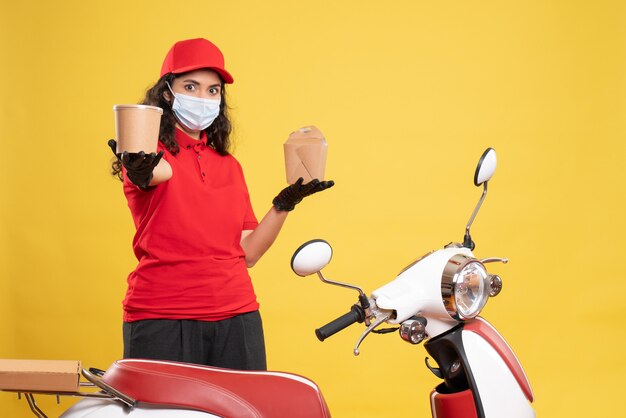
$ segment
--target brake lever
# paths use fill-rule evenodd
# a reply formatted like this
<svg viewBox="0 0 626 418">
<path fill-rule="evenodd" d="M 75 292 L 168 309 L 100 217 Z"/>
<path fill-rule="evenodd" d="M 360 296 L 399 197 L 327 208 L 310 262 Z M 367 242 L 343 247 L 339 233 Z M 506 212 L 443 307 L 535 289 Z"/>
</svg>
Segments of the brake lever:
<svg viewBox="0 0 626 418">
<path fill-rule="evenodd" d="M 367 335 L 374 329 L 378 326 L 392 317 L 394 311 L 388 311 L 385 315 L 377 316 L 375 319 L 366 329 L 361 335 L 358 340 L 353 351 L 354 355 L 357 356 L 360 354 L 359 347 L 362 342 Z"/>
</svg>

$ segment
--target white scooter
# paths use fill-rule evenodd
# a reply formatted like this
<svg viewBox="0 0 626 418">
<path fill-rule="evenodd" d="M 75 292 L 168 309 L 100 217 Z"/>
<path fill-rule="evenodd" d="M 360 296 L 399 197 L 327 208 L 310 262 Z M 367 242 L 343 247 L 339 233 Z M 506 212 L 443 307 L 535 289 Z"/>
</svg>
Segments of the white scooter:
<svg viewBox="0 0 626 418">
<path fill-rule="evenodd" d="M 496 170 L 496 152 L 490 148 L 483 153 L 476 169 L 474 180 L 476 186 L 483 185 L 483 193 L 467 225 L 463 243 L 450 243 L 443 248 L 426 254 L 402 270 L 396 279 L 374 291 L 369 299 L 359 287 L 329 280 L 320 271 L 331 261 L 332 249 L 324 240 L 312 240 L 302 245 L 295 253 L 291 261 L 293 271 L 300 276 L 317 274 L 323 282 L 354 289 L 359 292 L 359 302 L 347 313 L 317 330 L 315 335 L 322 341 L 355 322 L 364 323 L 367 327 L 356 343 L 354 354 L 359 356 L 359 347 L 365 337 L 372 332 L 384 333 L 398 329 L 402 339 L 414 345 L 426 340 L 424 347 L 437 363 L 438 367 L 431 366 L 426 357 L 426 365 L 435 375 L 444 381 L 431 392 L 431 411 L 434 418 L 502 418 L 521 418 L 534 417 L 532 390 L 520 363 L 501 335 L 486 321 L 478 316 L 489 298 L 497 295 L 503 286 L 501 278 L 486 271 L 485 264 L 495 262 L 508 263 L 506 258 L 491 258 L 477 259 L 472 252 L 474 247 L 470 232 L 470 227 L 486 196 L 488 182 Z M 384 323 L 397 324 L 398 328 L 376 329 Z"/>
<path fill-rule="evenodd" d="M 431 409 L 434 418 L 510 417 L 515 418 L 535 417 L 535 413 L 531 406 L 533 394 L 521 365 L 505 341 L 491 325 L 478 316 L 490 296 L 497 296 L 503 284 L 499 276 L 487 273 L 485 263 L 508 261 L 502 258 L 476 259 L 473 254 L 474 244 L 470 235 L 470 227 L 486 195 L 487 184 L 496 169 L 496 153 L 491 147 L 482 155 L 474 176 L 475 186 L 483 185 L 483 193 L 467 225 L 463 244 L 448 244 L 442 249 L 428 253 L 407 267 L 391 282 L 378 289 L 369 298 L 359 287 L 326 279 L 320 271 L 330 262 L 333 253 L 330 245 L 322 240 L 309 241 L 296 250 L 291 261 L 292 270 L 300 276 L 316 275 L 325 282 L 359 291 L 359 300 L 348 313 L 315 331 L 321 341 L 355 323 L 364 323 L 367 327 L 356 343 L 353 354 L 358 355 L 361 342 L 369 333 L 385 333 L 399 329 L 400 337 L 413 345 L 426 340 L 425 347 L 439 367 L 431 366 L 426 358 L 426 366 L 443 381 L 431 394 Z M 86 397 L 65 412 L 60 418 L 118 418 L 297 417 L 330 417 L 330 413 L 319 388 L 315 383 L 301 376 L 281 372 L 239 371 L 165 361 L 134 359 L 123 359 L 115 362 L 106 372 L 95 369 L 83 370 L 83 375 L 88 381 L 82 385 L 94 387 L 98 392 L 60 393 L 65 395 Z M 33 413 L 40 418 L 46 417 L 36 404 L 33 395 L 37 391 L 20 391 L 25 394 Z M 400 325 L 396 328 L 376 329 L 384 323 Z"/>
</svg>

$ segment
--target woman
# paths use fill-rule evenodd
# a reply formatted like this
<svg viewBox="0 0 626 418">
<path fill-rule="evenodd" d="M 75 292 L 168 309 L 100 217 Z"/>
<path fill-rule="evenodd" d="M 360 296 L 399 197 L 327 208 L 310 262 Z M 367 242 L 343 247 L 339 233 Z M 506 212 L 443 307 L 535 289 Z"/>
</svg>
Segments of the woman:
<svg viewBox="0 0 626 418">
<path fill-rule="evenodd" d="M 269 211 L 259 223 L 253 212 L 241 166 L 229 152 L 231 125 L 227 111 L 225 84 L 233 83 L 233 78 L 225 68 L 222 52 L 208 40 L 200 38 L 177 42 L 169 51 L 162 66 L 160 79 L 146 94 L 143 104 L 157 106 L 163 109 L 157 154 L 123 152 L 113 164 L 113 172 L 123 178 L 124 190 L 137 231 L 133 241 L 134 251 L 139 263 L 128 279 L 128 288 L 124 301 L 124 357 L 147 358 L 180 361 L 237 369 L 265 370 L 266 364 L 262 324 L 258 304 L 247 269 L 253 266 L 274 242 L 289 212 L 306 196 L 333 186 L 334 182 L 314 180 L 304 185 L 302 179 L 281 191 L 276 197 Z M 115 154 L 116 143 L 112 139 L 109 144 Z"/>
</svg>

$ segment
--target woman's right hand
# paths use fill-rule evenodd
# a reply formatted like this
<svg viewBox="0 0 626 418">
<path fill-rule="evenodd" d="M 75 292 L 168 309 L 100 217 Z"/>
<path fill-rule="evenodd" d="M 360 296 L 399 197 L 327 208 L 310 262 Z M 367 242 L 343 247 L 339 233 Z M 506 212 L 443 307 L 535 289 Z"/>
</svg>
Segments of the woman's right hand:
<svg viewBox="0 0 626 418">
<path fill-rule="evenodd" d="M 279 211 L 292 211 L 298 203 L 299 203 L 306 197 L 334 186 L 334 181 L 319 181 L 317 178 L 307 183 L 303 183 L 303 179 L 301 176 L 295 183 L 283 189 L 273 200 L 273 206 Z"/>
<path fill-rule="evenodd" d="M 158 154 L 153 152 L 147 155 L 143 150 L 137 153 L 130 153 L 126 151 L 119 153 L 116 152 L 117 144 L 115 140 L 111 139 L 108 144 L 114 154 L 121 162 L 126 170 L 126 174 L 129 180 L 141 189 L 146 190 L 150 185 L 153 175 L 154 168 L 158 165 L 164 153 L 161 150 Z"/>
</svg>

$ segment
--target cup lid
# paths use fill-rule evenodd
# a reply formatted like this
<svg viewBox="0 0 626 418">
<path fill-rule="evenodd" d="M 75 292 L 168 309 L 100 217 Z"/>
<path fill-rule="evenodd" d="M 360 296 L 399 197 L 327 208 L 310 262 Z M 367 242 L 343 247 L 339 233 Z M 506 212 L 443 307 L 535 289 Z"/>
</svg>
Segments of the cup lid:
<svg viewBox="0 0 626 418">
<path fill-rule="evenodd" d="M 135 104 L 118 104 L 113 106 L 113 110 L 115 111 L 129 109 L 146 110 L 150 110 L 160 112 L 158 113 L 163 114 L 163 109 L 159 107 L 147 105 Z"/>
</svg>

